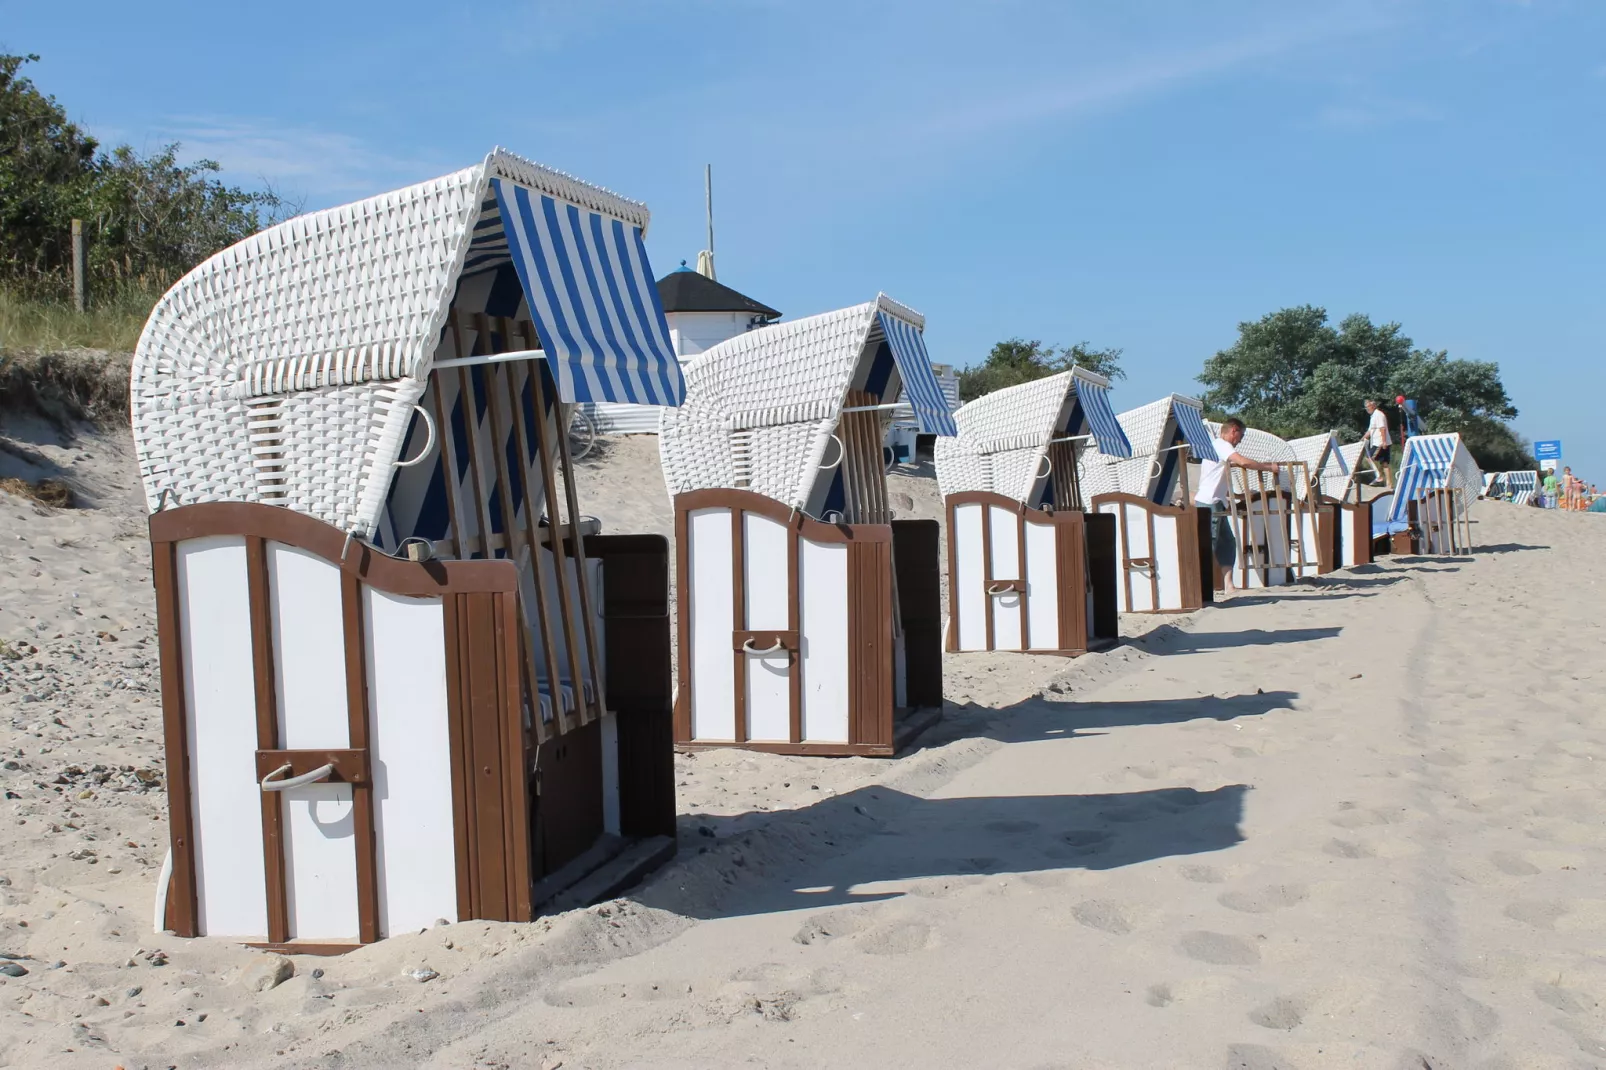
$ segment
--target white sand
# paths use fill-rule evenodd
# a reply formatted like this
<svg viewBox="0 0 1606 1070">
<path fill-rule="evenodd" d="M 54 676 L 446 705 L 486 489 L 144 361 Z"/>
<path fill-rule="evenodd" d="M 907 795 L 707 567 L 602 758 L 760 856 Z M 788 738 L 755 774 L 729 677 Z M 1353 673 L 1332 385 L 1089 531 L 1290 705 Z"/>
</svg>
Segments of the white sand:
<svg viewBox="0 0 1606 1070">
<path fill-rule="evenodd" d="M 98 491 L 95 508 L 47 513 L 0 492 L 0 637 L 27 651 L 0 669 L 0 948 L 29 972 L 0 980 L 0 1066 L 690 1067 L 1580 1067 L 1606 1064 L 1606 829 L 1602 822 L 1602 611 L 1606 533 L 1602 518 L 1480 505 L 1476 541 L 1500 549 L 1466 561 L 1403 559 L 1178 618 L 1122 622 L 1147 638 L 1077 661 L 991 654 L 947 658 L 950 712 L 913 753 L 895 760 L 790 758 L 727 751 L 678 757 L 681 855 L 627 899 L 522 926 L 468 922 L 392 939 L 336 959 L 297 958 L 294 978 L 262 994 L 235 981 L 260 955 L 225 942 L 152 936 L 152 890 L 165 839 L 160 730 L 148 561 L 125 440 L 91 435 L 64 449 L 14 421 L 3 430 Z M 634 440 L 580 475 L 585 500 L 611 530 L 667 530 L 670 514 L 647 440 Z M 911 516 L 934 508 L 935 487 L 899 480 Z M 403 974 L 425 964 L 440 975 L 425 983 Z M 24 463 L 0 450 L 0 477 Z"/>
</svg>

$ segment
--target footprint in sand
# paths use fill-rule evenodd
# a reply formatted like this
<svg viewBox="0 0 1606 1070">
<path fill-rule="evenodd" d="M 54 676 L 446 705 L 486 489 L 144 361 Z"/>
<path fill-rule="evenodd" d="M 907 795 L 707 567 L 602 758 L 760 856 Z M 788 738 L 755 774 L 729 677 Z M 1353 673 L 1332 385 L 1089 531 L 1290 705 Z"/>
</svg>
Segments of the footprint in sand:
<svg viewBox="0 0 1606 1070">
<path fill-rule="evenodd" d="M 1219 870 L 1207 865 L 1189 864 L 1181 867 L 1179 871 L 1181 876 L 1187 880 L 1198 883 L 1222 883 L 1225 879 Z"/>
<path fill-rule="evenodd" d="M 1503 912 L 1507 917 L 1536 928 L 1553 929 L 1556 921 L 1570 910 L 1565 903 L 1553 901 L 1534 901 L 1520 900 L 1508 904 Z"/>
<path fill-rule="evenodd" d="M 1251 1011 L 1248 1016 L 1250 1021 L 1265 1028 L 1288 1031 L 1298 1027 L 1302 1022 L 1305 1009 L 1301 1001 L 1282 997 L 1278 997 L 1266 1004 Z"/>
<path fill-rule="evenodd" d="M 1205 931 L 1193 931 L 1183 935 L 1180 941 L 1181 950 L 1189 957 L 1199 961 L 1217 965 L 1257 965 L 1260 959 L 1259 950 L 1250 942 L 1240 937 Z"/>
<path fill-rule="evenodd" d="M 1228 1070 L 1299 1070 L 1294 1063 L 1275 1050 L 1252 1044 L 1236 1044 L 1229 1047 L 1225 1065 Z"/>
<path fill-rule="evenodd" d="M 1078 922 L 1085 926 L 1117 935 L 1124 935 L 1132 931 L 1132 923 L 1120 904 L 1110 900 L 1086 900 L 1073 907 L 1072 914 Z"/>
<path fill-rule="evenodd" d="M 1350 859 L 1357 859 L 1375 857 L 1375 852 L 1365 845 L 1357 842 L 1334 838 L 1324 845 L 1323 849 L 1326 853 L 1335 857 Z"/>
<path fill-rule="evenodd" d="M 1392 811 L 1349 809 L 1330 819 L 1332 824 L 1341 828 L 1354 829 L 1396 823 L 1402 820 L 1402 816 Z"/>
<path fill-rule="evenodd" d="M 1080 829 L 1065 832 L 1060 835 L 1060 840 L 1070 847 L 1073 854 L 1079 855 L 1095 853 L 1106 848 L 1112 838 L 1110 833 L 1094 829 Z"/>
<path fill-rule="evenodd" d="M 932 929 L 922 922 L 907 919 L 870 930 L 858 938 L 858 946 L 864 953 L 878 955 L 899 955 L 912 953 L 928 947 L 932 942 Z"/>
<path fill-rule="evenodd" d="M 1149 987 L 1146 994 L 1146 1000 L 1150 1006 L 1161 1008 L 1167 1007 L 1176 1000 L 1170 986 L 1166 984 L 1156 984 Z"/>
<path fill-rule="evenodd" d="M 1490 856 L 1491 863 L 1503 873 L 1510 876 L 1521 877 L 1537 875 L 1541 870 L 1523 858 L 1518 853 L 1510 851 L 1497 851 Z"/>
<path fill-rule="evenodd" d="M 849 935 L 858 931 L 864 927 L 865 921 L 863 917 L 851 911 L 841 911 L 832 913 L 820 913 L 807 918 L 793 938 L 795 942 L 806 945 L 824 942 L 839 936 Z"/>
<path fill-rule="evenodd" d="M 1248 913 L 1266 913 L 1298 904 L 1309 896 L 1305 886 L 1296 884 L 1266 886 L 1256 889 L 1242 889 L 1225 892 L 1217 899 L 1222 905 L 1232 910 Z"/>
<path fill-rule="evenodd" d="M 1568 1015 L 1583 1015 L 1588 1013 L 1592 1003 L 1579 994 L 1560 986 L 1546 983 L 1535 983 L 1534 994 L 1543 1003 Z"/>
</svg>

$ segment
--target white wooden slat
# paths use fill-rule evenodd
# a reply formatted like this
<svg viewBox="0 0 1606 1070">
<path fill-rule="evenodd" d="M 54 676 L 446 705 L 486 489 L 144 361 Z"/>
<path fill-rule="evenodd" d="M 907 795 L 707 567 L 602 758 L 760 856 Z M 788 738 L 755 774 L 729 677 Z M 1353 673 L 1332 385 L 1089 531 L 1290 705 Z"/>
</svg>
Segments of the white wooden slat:
<svg viewBox="0 0 1606 1070">
<path fill-rule="evenodd" d="M 374 782 L 380 935 L 389 936 L 432 925 L 437 918 L 458 921 L 443 605 L 441 599 L 398 596 L 364 587 L 366 659 L 371 717 L 370 759 Z"/>
<path fill-rule="evenodd" d="M 802 734 L 806 742 L 847 742 L 849 725 L 848 548 L 844 543 L 817 543 L 805 538 L 800 539 L 799 572 L 801 612 Z"/>
<path fill-rule="evenodd" d="M 732 642 L 733 622 L 733 551 L 730 510 L 723 508 L 691 510 L 687 516 L 688 607 L 691 650 L 680 655 L 691 658 L 691 738 L 730 741 L 735 737 L 734 675 Z"/>
<path fill-rule="evenodd" d="M 1155 520 L 1154 556 L 1159 577 L 1160 604 L 1155 608 L 1163 610 L 1180 610 L 1183 598 L 1180 563 L 1179 525 L 1176 517 L 1157 513 Z"/>
<path fill-rule="evenodd" d="M 1126 548 L 1126 559 L 1143 559 L 1152 557 L 1153 550 L 1148 533 L 1148 511 L 1141 506 L 1130 503 L 1122 503 L 1126 525 L 1126 535 L 1130 545 Z M 1130 575 L 1131 601 L 1129 612 L 1148 612 L 1157 608 L 1154 603 L 1153 590 L 1147 569 L 1134 569 Z M 1123 599 L 1127 584 L 1124 577 L 1120 579 Z"/>
<path fill-rule="evenodd" d="M 265 878 L 259 786 L 254 763 L 257 746 L 256 708 L 245 541 L 242 536 L 218 536 L 184 541 L 177 548 L 177 578 L 191 780 L 199 932 L 208 936 L 263 937 L 267 931 Z"/>
<path fill-rule="evenodd" d="M 1056 525 L 1028 523 L 1025 527 L 1028 634 L 1029 647 L 1033 649 L 1052 650 L 1062 648 L 1059 632 L 1057 532 Z"/>
<path fill-rule="evenodd" d="M 784 523 L 750 512 L 743 514 L 744 540 L 744 598 L 746 631 L 787 630 L 789 622 L 788 544 L 794 536 Z M 790 654 L 784 650 L 768 656 L 746 655 L 746 708 L 748 739 L 755 741 L 790 741 Z"/>
<path fill-rule="evenodd" d="M 1014 511 L 996 506 L 987 506 L 993 576 L 995 580 L 1019 579 L 1021 575 L 1018 518 Z M 993 646 L 995 650 L 1019 650 L 1023 648 L 1023 623 L 1022 600 L 1018 592 L 1012 591 L 991 596 L 993 611 Z"/>
<path fill-rule="evenodd" d="M 267 552 L 280 747 L 284 749 L 343 749 L 350 746 L 340 570 L 308 551 L 270 541 Z M 312 784 L 279 793 L 283 817 L 289 935 L 296 939 L 353 940 L 359 936 L 355 836 L 350 785 Z"/>
<path fill-rule="evenodd" d="M 959 649 L 963 651 L 986 650 L 983 544 L 983 506 L 976 504 L 961 504 L 954 508 L 953 538 L 956 576 L 952 578 L 958 614 L 957 629 Z"/>
</svg>

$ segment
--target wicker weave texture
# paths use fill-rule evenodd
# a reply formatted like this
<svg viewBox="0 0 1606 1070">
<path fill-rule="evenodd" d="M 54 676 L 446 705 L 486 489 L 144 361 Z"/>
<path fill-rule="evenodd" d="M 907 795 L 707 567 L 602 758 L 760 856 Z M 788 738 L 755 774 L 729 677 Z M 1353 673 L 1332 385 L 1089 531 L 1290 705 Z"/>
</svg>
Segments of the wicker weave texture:
<svg viewBox="0 0 1606 1070">
<path fill-rule="evenodd" d="M 989 491 L 1026 501 L 1041 471 L 1043 455 L 1073 396 L 1074 372 L 1065 372 L 994 391 L 961 406 L 954 414 L 958 436 L 936 439 L 934 457 L 939 489 L 944 496 L 969 491 Z"/>
<path fill-rule="evenodd" d="M 1091 508 L 1091 497 L 1101 494 L 1117 492 L 1149 496 L 1157 476 L 1157 451 L 1172 444 L 1161 440 L 1175 437 L 1172 416 L 1172 396 L 1118 414 L 1118 419 L 1132 447 L 1133 456 L 1129 459 L 1112 458 L 1102 453 L 1093 442 L 1079 453 L 1079 476 L 1084 508 Z"/>
</svg>

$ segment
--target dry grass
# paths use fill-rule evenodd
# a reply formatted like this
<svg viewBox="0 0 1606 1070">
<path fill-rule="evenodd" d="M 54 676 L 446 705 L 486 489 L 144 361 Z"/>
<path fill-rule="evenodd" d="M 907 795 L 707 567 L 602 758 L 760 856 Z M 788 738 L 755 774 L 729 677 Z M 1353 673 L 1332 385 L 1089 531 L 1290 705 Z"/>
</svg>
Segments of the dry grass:
<svg viewBox="0 0 1606 1070">
<path fill-rule="evenodd" d="M 62 426 L 75 421 L 106 423 L 128 421 L 130 355 L 93 350 L 77 350 L 62 352 L 17 351 L 0 353 L 0 413 L 24 413 L 40 415 Z"/>
<path fill-rule="evenodd" d="M 110 292 L 93 301 L 86 313 L 78 314 L 68 302 L 25 298 L 0 288 L 0 349 L 49 351 L 78 348 L 100 349 L 118 352 L 132 352 L 157 296 L 137 289 Z"/>
<path fill-rule="evenodd" d="M 28 499 L 52 508 L 72 508 L 75 500 L 71 489 L 64 481 L 53 479 L 42 479 L 36 482 L 31 482 L 18 478 L 0 478 L 0 492 L 4 492 Z"/>
</svg>

